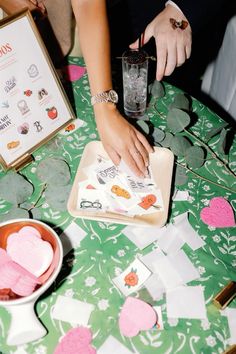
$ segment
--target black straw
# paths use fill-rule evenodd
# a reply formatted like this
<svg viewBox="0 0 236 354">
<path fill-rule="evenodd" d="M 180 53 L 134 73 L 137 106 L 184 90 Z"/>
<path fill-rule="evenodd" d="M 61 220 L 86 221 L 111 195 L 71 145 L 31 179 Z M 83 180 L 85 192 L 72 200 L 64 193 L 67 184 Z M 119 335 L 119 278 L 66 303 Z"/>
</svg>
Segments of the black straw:
<svg viewBox="0 0 236 354">
<path fill-rule="evenodd" d="M 141 44 L 142 40 L 142 33 L 139 37 L 138 42 L 138 48 L 139 52 L 141 50 L 141 46 L 142 42 Z"/>
</svg>

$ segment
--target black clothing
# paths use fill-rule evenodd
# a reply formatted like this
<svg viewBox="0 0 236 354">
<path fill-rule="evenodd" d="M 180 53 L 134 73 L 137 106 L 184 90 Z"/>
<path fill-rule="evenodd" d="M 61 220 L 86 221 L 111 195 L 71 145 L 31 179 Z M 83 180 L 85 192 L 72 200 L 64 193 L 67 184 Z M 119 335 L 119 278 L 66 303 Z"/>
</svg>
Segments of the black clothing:
<svg viewBox="0 0 236 354">
<path fill-rule="evenodd" d="M 180 67 L 176 68 L 173 74 L 169 77 L 164 77 L 164 80 L 169 82 L 187 91 L 191 94 L 194 94 L 193 90 L 199 83 L 200 78 L 209 62 L 215 57 L 220 47 L 223 37 L 227 21 L 227 7 L 228 1 L 218 0 L 174 0 L 175 4 L 178 5 L 190 23 L 192 30 L 192 50 L 191 57 Z M 164 9 L 166 1 L 162 0 L 108 0 L 108 16 L 110 25 L 111 39 L 111 48 L 113 57 L 121 56 L 122 52 L 127 49 L 129 45 L 136 40 L 150 22 Z M 155 40 L 151 39 L 144 49 L 151 55 L 156 56 Z M 150 67 L 153 72 L 153 79 L 154 81 L 156 62 L 150 64 Z"/>
</svg>

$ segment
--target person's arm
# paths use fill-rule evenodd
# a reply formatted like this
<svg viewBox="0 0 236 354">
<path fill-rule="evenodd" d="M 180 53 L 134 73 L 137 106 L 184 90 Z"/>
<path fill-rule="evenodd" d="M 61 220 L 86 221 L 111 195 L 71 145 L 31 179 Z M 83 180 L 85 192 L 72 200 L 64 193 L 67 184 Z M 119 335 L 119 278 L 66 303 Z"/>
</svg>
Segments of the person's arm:
<svg viewBox="0 0 236 354">
<path fill-rule="evenodd" d="M 112 88 L 112 83 L 110 57 L 109 29 L 106 10 L 106 0 L 72 0 L 72 5 L 78 26 L 80 43 L 88 74 L 92 96 Z M 148 154 L 153 150 L 144 136 L 139 132 L 123 118 L 113 103 L 103 103 L 94 104 L 94 110 L 96 122 L 99 134 L 104 147 L 110 157 L 115 164 L 119 164 L 121 158 L 125 161 L 136 174 L 140 176 L 144 176 L 148 162 Z"/>
<path fill-rule="evenodd" d="M 155 37 L 157 57 L 156 79 L 160 81 L 165 76 L 171 75 L 175 68 L 176 67 L 182 65 L 190 56 L 191 52 L 192 36 L 190 23 L 181 10 L 170 4 L 168 4 L 147 26 L 143 34 L 143 44 L 147 43 L 151 37 Z M 170 19 L 173 19 L 179 22 L 183 21 L 187 21 L 187 26 L 185 29 L 177 28 L 173 28 Z M 138 44 L 138 40 L 129 46 L 132 48 L 137 48 Z"/>
</svg>

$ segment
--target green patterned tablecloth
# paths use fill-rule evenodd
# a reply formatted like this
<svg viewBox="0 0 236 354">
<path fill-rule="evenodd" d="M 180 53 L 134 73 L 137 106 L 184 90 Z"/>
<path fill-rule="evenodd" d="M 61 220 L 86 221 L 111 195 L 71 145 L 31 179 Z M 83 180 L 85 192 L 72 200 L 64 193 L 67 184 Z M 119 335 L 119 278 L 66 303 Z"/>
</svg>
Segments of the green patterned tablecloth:
<svg viewBox="0 0 236 354">
<path fill-rule="evenodd" d="M 188 283 L 188 285 L 203 285 L 208 320 L 188 320 L 184 319 L 168 320 L 166 313 L 165 297 L 160 301 L 151 303 L 162 306 L 164 331 L 146 331 L 130 339 L 121 336 L 118 326 L 118 316 L 125 299 L 114 286 L 111 280 L 120 270 L 124 270 L 138 255 L 146 254 L 155 248 L 155 243 L 140 251 L 122 232 L 125 226 L 109 223 L 75 219 L 66 211 L 60 212 L 51 208 L 46 202 L 42 202 L 40 208 L 42 221 L 54 226 L 59 234 L 74 220 L 87 234 L 78 248 L 71 251 L 64 259 L 63 266 L 54 288 L 42 296 L 37 303 L 36 310 L 40 319 L 49 332 L 45 337 L 37 341 L 23 346 L 26 353 L 33 354 L 52 354 L 59 340 L 71 327 L 67 322 L 55 320 L 51 317 L 51 310 L 59 294 L 94 304 L 95 308 L 91 315 L 89 323 L 94 336 L 92 345 L 98 349 L 109 335 L 114 336 L 131 351 L 141 354 L 174 353 L 186 354 L 193 353 L 221 353 L 227 348 L 227 339 L 230 335 L 227 319 L 212 304 L 211 299 L 222 287 L 232 279 L 236 279 L 235 269 L 236 265 L 236 228 L 217 229 L 206 225 L 200 220 L 200 211 L 215 196 L 227 197 L 234 209 L 236 208 L 236 195 L 191 174 L 188 182 L 180 188 L 189 192 L 190 197 L 189 201 L 176 201 L 171 204 L 170 221 L 176 216 L 189 210 L 189 222 L 206 243 L 200 250 L 193 251 L 186 245 L 183 249 L 200 273 L 200 279 Z M 90 93 L 87 75 L 84 75 L 80 80 L 73 82 L 73 93 L 75 101 L 77 116 L 84 121 L 83 126 L 71 134 L 66 136 L 59 134 L 50 142 L 34 153 L 35 160 L 21 172 L 36 187 L 30 202 L 36 201 L 42 187 L 35 173 L 38 163 L 49 156 L 55 157 L 62 156 L 70 166 L 72 177 L 74 177 L 85 146 L 88 142 L 99 139 L 90 102 Z M 202 138 L 211 130 L 219 126 L 221 119 L 197 100 L 193 99 L 192 106 L 199 119 L 192 129 L 196 135 Z M 166 122 L 165 117 L 167 109 L 178 89 L 167 84 L 165 86 L 166 95 L 158 101 L 158 114 L 151 103 L 148 109 L 148 114 L 151 122 L 157 127 L 165 130 Z M 213 158 L 197 171 L 204 177 L 213 176 L 218 183 L 231 183 L 231 187 L 236 189 L 236 181 L 224 171 Z M 17 348 L 6 346 L 6 338 L 11 318 L 4 308 L 0 308 L 0 350 L 5 354 L 14 353 Z M 232 170 L 236 171 L 236 143 L 235 139 L 229 153 L 229 164 Z M 9 204 L 0 199 L 0 212 L 5 213 L 9 208 Z M 70 58 L 70 64 L 83 65 L 77 58 Z M 140 291 L 136 296 L 147 298 L 146 291 Z M 214 151 L 217 139 L 213 139 L 211 147 Z M 236 299 L 229 306 L 236 308 Z M 2 169 L 0 176 L 5 175 Z"/>
</svg>

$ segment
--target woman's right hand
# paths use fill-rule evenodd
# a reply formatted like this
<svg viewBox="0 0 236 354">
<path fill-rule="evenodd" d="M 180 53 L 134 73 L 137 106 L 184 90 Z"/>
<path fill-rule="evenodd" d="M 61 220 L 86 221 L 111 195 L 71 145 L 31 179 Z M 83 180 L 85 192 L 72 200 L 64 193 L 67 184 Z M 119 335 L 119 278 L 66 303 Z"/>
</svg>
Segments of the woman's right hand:
<svg viewBox="0 0 236 354">
<path fill-rule="evenodd" d="M 127 122 L 127 121 L 119 112 L 114 104 L 110 103 L 99 103 L 94 106 L 97 128 L 104 148 L 115 165 L 119 165 L 121 158 L 125 162 L 138 177 L 144 177 L 147 173 L 147 167 L 149 164 L 149 153 L 153 152 L 153 149 L 144 136 L 137 129 Z"/>
</svg>

